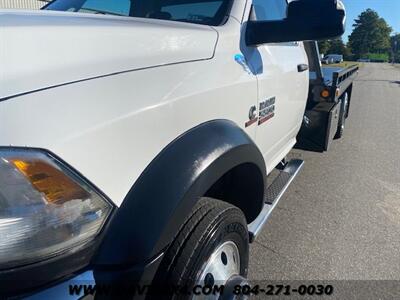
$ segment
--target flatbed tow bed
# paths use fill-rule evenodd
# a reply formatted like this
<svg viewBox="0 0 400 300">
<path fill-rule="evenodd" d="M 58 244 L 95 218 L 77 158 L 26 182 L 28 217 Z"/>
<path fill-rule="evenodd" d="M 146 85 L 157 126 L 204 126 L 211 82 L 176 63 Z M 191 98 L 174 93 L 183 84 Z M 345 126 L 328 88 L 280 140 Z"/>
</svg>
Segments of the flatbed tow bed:
<svg viewBox="0 0 400 300">
<path fill-rule="evenodd" d="M 358 72 L 358 66 L 356 65 L 352 65 L 350 66 L 345 68 L 337 67 L 322 67 L 323 72 L 323 76 L 324 82 L 326 86 L 334 86 L 339 87 L 344 91 L 353 83 L 354 77 L 353 75 L 357 72 Z M 352 80 L 347 80 L 350 79 Z"/>
<path fill-rule="evenodd" d="M 345 122 L 349 115 L 353 84 L 354 80 L 358 73 L 359 69 L 357 65 L 350 66 L 346 68 L 334 67 L 322 67 L 318 57 L 320 57 L 317 44 L 316 42 L 304 42 L 309 62 L 310 82 L 309 95 L 303 121 L 302 127 L 297 138 L 298 142 L 296 147 L 301 149 L 320 152 L 327 151 L 331 143 L 334 138 L 340 138 L 343 134 Z"/>
<path fill-rule="evenodd" d="M 340 72 L 344 70 L 346 68 L 340 67 L 334 67 L 322 66 L 323 76 L 324 82 L 327 86 L 331 86 L 332 85 L 334 73 Z"/>
</svg>

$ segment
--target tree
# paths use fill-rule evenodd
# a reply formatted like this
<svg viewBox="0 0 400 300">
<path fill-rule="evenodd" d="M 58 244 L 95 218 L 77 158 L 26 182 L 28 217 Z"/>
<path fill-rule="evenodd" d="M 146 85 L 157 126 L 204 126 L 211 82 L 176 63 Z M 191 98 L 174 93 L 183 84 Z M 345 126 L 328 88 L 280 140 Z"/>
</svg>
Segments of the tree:
<svg viewBox="0 0 400 300">
<path fill-rule="evenodd" d="M 345 60 L 351 59 L 352 55 L 351 50 L 347 47 L 346 46 L 343 41 L 341 37 L 333 40 L 326 40 L 320 41 L 318 42 L 319 48 L 320 53 L 325 54 L 336 54 L 343 55 Z"/>
<path fill-rule="evenodd" d="M 323 41 L 319 41 L 318 44 L 319 48 L 319 52 L 322 54 L 328 54 L 329 50 L 331 46 L 331 44 L 329 40 L 321 40 Z"/>
<path fill-rule="evenodd" d="M 371 9 L 367 9 L 367 10 L 361 13 L 355 21 L 355 24 L 353 25 L 354 29 L 352 33 L 349 38 L 349 45 L 356 56 L 360 57 L 369 53 L 386 53 L 390 48 L 390 33 L 392 32 L 392 28 L 387 24 L 385 20 L 378 15 L 378 13 Z"/>
<path fill-rule="evenodd" d="M 339 39 L 332 40 L 331 43 L 330 50 L 329 48 L 330 53 L 337 54 L 345 55 L 346 49 L 346 47 L 341 38 L 337 38 Z"/>
<path fill-rule="evenodd" d="M 400 34 L 396 34 L 391 37 L 391 44 L 392 58 L 394 58 L 394 62 L 400 62 Z"/>
</svg>

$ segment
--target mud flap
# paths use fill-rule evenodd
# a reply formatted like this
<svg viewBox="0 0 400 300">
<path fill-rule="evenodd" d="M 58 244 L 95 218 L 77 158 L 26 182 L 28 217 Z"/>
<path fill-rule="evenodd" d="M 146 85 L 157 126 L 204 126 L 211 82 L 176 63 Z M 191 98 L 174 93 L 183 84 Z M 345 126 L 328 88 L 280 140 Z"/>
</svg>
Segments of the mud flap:
<svg viewBox="0 0 400 300">
<path fill-rule="evenodd" d="M 340 102 L 338 103 L 320 103 L 310 110 L 306 110 L 301 129 L 297 137 L 297 143 L 295 147 L 299 149 L 317 152 L 323 152 L 328 150 L 337 130 L 340 112 Z"/>
</svg>

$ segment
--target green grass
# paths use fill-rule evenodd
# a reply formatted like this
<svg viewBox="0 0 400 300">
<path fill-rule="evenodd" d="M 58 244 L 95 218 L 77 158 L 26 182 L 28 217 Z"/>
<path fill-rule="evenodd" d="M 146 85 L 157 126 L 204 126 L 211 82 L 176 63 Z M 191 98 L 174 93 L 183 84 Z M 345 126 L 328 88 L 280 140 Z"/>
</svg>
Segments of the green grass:
<svg viewBox="0 0 400 300">
<path fill-rule="evenodd" d="M 346 68 L 354 65 L 358 65 L 361 68 L 363 65 L 363 63 L 352 61 L 344 61 L 344 62 L 336 64 L 325 65 L 323 66 L 336 67 Z"/>
<path fill-rule="evenodd" d="M 372 60 L 370 61 L 375 61 L 388 62 L 389 60 L 389 54 L 385 53 L 369 53 L 363 56 L 363 58 L 366 58 Z"/>
</svg>

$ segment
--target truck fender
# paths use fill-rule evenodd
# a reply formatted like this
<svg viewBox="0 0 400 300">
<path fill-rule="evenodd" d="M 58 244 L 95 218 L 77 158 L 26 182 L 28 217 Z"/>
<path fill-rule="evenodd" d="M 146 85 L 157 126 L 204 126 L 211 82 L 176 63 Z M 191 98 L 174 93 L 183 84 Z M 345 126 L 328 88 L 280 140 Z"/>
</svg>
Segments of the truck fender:
<svg viewBox="0 0 400 300">
<path fill-rule="evenodd" d="M 214 120 L 202 124 L 181 135 L 160 152 L 158 156 L 151 162 L 135 183 L 118 209 L 107 227 L 104 239 L 94 260 L 94 265 L 102 266 L 113 265 L 129 266 L 146 263 L 163 252 L 173 240 L 196 202 L 225 174 L 234 168 L 244 164 L 252 166 L 251 170 L 255 170 L 253 186 L 247 193 L 246 204 L 250 209 L 246 216 L 249 221 L 253 220 L 261 210 L 263 206 L 264 187 L 266 174 L 264 159 L 258 148 L 247 134 L 234 123 L 227 120 Z M 246 183 L 246 177 L 251 177 L 250 173 L 240 179 Z"/>
</svg>

